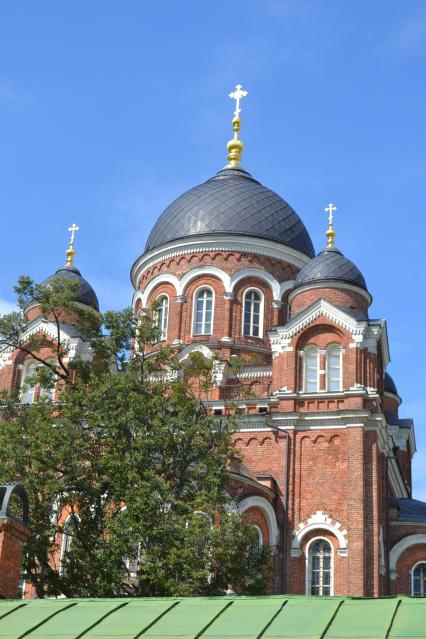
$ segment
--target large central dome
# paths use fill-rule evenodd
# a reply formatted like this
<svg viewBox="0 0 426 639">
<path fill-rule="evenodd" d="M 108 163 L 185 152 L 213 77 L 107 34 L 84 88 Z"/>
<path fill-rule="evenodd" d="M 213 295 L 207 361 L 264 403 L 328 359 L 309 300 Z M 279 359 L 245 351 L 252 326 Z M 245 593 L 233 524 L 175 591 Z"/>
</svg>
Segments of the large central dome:
<svg viewBox="0 0 426 639">
<path fill-rule="evenodd" d="M 146 243 L 145 252 L 156 248 L 171 241 L 192 236 L 215 235 L 243 235 L 270 240 L 281 243 L 310 257 L 315 255 L 313 245 L 307 230 L 297 214 L 281 197 L 261 184 L 243 169 L 226 167 L 206 182 L 191 189 L 179 197 L 165 209 L 153 228 Z"/>
</svg>

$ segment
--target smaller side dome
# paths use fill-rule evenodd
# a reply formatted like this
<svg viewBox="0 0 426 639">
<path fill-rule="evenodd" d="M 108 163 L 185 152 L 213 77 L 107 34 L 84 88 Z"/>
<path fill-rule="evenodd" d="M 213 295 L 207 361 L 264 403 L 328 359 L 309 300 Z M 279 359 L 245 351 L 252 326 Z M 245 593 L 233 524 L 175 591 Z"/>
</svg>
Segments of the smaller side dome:
<svg viewBox="0 0 426 639">
<path fill-rule="evenodd" d="M 45 286 L 54 279 L 61 278 L 69 280 L 78 283 L 78 291 L 76 301 L 80 303 L 91 307 L 99 312 L 99 303 L 95 292 L 91 286 L 76 267 L 72 265 L 65 265 L 60 268 L 51 276 L 42 282 L 42 285 Z"/>
<path fill-rule="evenodd" d="M 303 267 L 296 278 L 294 287 L 295 289 L 306 284 L 315 282 L 316 283 L 334 281 L 340 281 L 363 289 L 368 292 L 367 286 L 364 278 L 362 274 L 352 261 L 347 258 L 335 246 L 331 246 L 324 249 L 314 258 Z"/>
<path fill-rule="evenodd" d="M 396 385 L 393 379 L 389 373 L 385 372 L 384 379 L 384 392 L 393 394 L 394 395 L 398 397 L 399 397 Z"/>
</svg>

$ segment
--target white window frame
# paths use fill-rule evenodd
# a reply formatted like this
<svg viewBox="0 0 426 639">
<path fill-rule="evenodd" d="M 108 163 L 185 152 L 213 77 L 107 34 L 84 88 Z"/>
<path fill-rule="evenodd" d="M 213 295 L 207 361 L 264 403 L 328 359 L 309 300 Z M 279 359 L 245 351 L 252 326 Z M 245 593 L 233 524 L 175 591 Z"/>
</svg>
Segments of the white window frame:
<svg viewBox="0 0 426 639">
<path fill-rule="evenodd" d="M 167 316 L 164 328 L 164 313 L 161 312 L 164 311 L 164 305 L 161 303 L 159 309 L 155 311 L 154 320 L 157 326 L 161 331 L 159 335 L 156 340 L 156 344 L 167 340 L 168 328 L 170 308 L 170 302 L 169 297 L 167 293 L 161 293 L 155 298 L 155 302 L 160 302 L 165 299 L 167 303 Z M 158 319 L 160 313 L 161 313 L 161 327 L 158 323 Z"/>
<path fill-rule="evenodd" d="M 75 513 L 70 513 L 66 519 L 62 527 L 62 533 L 60 549 L 59 570 L 59 574 L 62 575 L 64 574 L 64 560 L 66 553 L 69 549 L 72 543 L 72 536 L 65 532 L 66 527 L 70 519 L 75 519 L 80 522 L 79 516 Z M 65 540 L 71 539 L 67 549 L 65 549 Z"/>
<path fill-rule="evenodd" d="M 258 539 L 259 549 L 264 545 L 263 535 L 261 530 L 259 526 L 255 524 L 251 524 L 256 530 L 258 535 Z M 249 521 L 248 523 L 250 523 Z"/>
<path fill-rule="evenodd" d="M 302 372 L 303 376 L 302 384 L 303 392 L 306 393 L 315 393 L 319 392 L 320 382 L 320 363 L 319 359 L 320 355 L 320 349 L 314 344 L 309 344 L 302 350 L 303 356 L 302 360 L 303 368 Z M 306 357 L 307 351 L 316 348 L 317 362 L 316 391 L 311 391 L 306 388 L 307 384 L 306 365 Z"/>
<path fill-rule="evenodd" d="M 417 596 L 415 597 L 422 596 L 426 596 L 426 591 L 421 595 L 414 595 L 414 572 L 417 567 L 422 564 L 424 564 L 425 566 L 425 572 L 426 574 L 426 559 L 423 559 L 414 564 L 411 570 L 411 596 Z"/>
<path fill-rule="evenodd" d="M 193 297 L 192 324 L 192 336 L 209 336 L 213 335 L 214 327 L 215 300 L 215 293 L 212 287 L 208 285 L 202 285 L 194 290 Z M 196 332 L 197 316 L 197 302 L 199 293 L 204 290 L 208 290 L 212 293 L 211 330 L 208 334 L 204 332 L 198 333 Z M 203 326 L 205 323 L 205 312 L 203 315 Z"/>
<path fill-rule="evenodd" d="M 305 582 L 305 594 L 311 596 L 319 597 L 324 596 L 334 596 L 334 545 L 330 540 L 320 534 L 319 536 L 313 538 L 307 543 L 306 550 L 306 559 Z M 324 541 L 329 544 L 331 550 L 330 573 L 330 595 L 311 595 L 311 564 L 309 551 L 312 544 L 319 540 Z"/>
<path fill-rule="evenodd" d="M 32 404 L 35 400 L 36 391 L 38 391 L 38 397 L 48 396 L 53 401 L 55 397 L 57 379 L 55 378 L 53 385 L 51 389 L 41 388 L 39 384 L 36 383 L 28 389 L 24 389 L 27 378 L 36 374 L 37 369 L 41 368 L 43 364 L 34 359 L 28 358 L 23 365 L 20 386 L 20 394 L 21 400 L 29 391 L 31 387 L 32 393 L 31 401 L 26 401 L 21 403 L 28 404 Z M 52 364 L 56 364 L 56 360 L 53 358 L 49 358 L 45 361 Z M 29 369 L 34 368 L 34 374 L 29 375 Z"/>
<path fill-rule="evenodd" d="M 326 376 L 325 385 L 327 392 L 339 392 L 342 390 L 343 382 L 343 350 L 340 344 L 334 342 L 327 345 L 325 353 L 325 372 Z M 329 390 L 329 358 L 328 354 L 329 350 L 334 347 L 337 347 L 339 350 L 339 388 L 336 390 Z"/>
<path fill-rule="evenodd" d="M 38 385 L 36 384 L 30 387 L 26 382 L 27 378 L 34 376 L 38 367 L 36 360 L 28 358 L 25 362 L 23 366 L 22 371 L 20 387 L 20 399 L 23 404 L 30 404 L 34 402 L 35 394 Z M 22 401 L 24 397 L 28 394 L 31 388 L 32 390 L 32 397 L 30 401 Z M 32 374 L 29 372 L 31 368 L 34 368 L 34 373 Z"/>
<path fill-rule="evenodd" d="M 264 296 L 263 292 L 259 289 L 255 287 L 250 287 L 244 291 L 242 302 L 242 337 L 251 337 L 259 339 L 263 339 L 264 312 Z M 259 335 L 257 336 L 250 334 L 245 334 L 245 307 L 246 297 L 248 293 L 253 291 L 258 293 L 260 297 L 259 304 Z M 252 317 L 253 313 L 251 312 L 250 324 L 252 329 Z"/>
</svg>

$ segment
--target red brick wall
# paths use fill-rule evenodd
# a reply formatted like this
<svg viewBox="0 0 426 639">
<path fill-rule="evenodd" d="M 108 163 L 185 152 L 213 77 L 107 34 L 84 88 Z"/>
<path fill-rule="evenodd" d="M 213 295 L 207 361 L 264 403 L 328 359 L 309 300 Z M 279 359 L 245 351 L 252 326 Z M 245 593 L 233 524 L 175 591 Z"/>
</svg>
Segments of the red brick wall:
<svg viewBox="0 0 426 639">
<path fill-rule="evenodd" d="M 291 316 L 293 317 L 302 310 L 310 305 L 318 299 L 323 299 L 334 305 L 357 309 L 361 310 L 367 313 L 368 309 L 368 303 L 365 297 L 361 294 L 351 290 L 335 288 L 327 288 L 314 288 L 306 290 L 296 291 L 290 300 L 291 310 Z"/>
<path fill-rule="evenodd" d="M 397 561 L 396 568 L 398 575 L 396 579 L 391 582 L 391 591 L 396 594 L 400 594 L 411 595 L 411 573 L 412 569 L 418 562 L 422 561 L 426 562 L 426 544 L 419 544 L 410 547 L 403 552 Z"/>
<path fill-rule="evenodd" d="M 17 598 L 20 580 L 23 549 L 26 539 L 30 536 L 30 532 L 22 525 L 10 519 L 7 518 L 0 520 L 0 597 L 7 598 Z"/>
</svg>

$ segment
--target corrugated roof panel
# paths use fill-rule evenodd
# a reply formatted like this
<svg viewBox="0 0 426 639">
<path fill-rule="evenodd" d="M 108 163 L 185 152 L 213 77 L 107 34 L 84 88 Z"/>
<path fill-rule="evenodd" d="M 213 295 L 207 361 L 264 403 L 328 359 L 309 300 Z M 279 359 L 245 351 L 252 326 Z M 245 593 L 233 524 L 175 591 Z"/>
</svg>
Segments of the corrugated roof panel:
<svg viewBox="0 0 426 639">
<path fill-rule="evenodd" d="M 316 599 L 290 599 L 270 625 L 262 636 L 262 639 L 276 639 L 284 637 L 287 639 L 318 639 L 322 637 L 325 630 L 342 602 L 342 600 L 337 599 L 320 598 Z"/>
<path fill-rule="evenodd" d="M 426 639 L 426 598 L 413 599 L 402 599 L 389 634 L 389 639 L 406 639 L 410 638 L 421 639 Z"/>
<path fill-rule="evenodd" d="M 153 623 L 157 624 L 162 615 L 176 605 L 176 601 L 166 600 L 130 600 L 125 606 L 118 609 L 104 619 L 83 636 L 87 639 L 105 637 L 114 637 L 114 639 L 133 639 L 142 632 L 147 630 Z"/>
<path fill-rule="evenodd" d="M 328 639 L 371 639 L 386 638 L 393 619 L 394 614 L 398 604 L 398 598 L 391 598 L 387 599 L 371 599 L 345 600 L 339 609 L 338 613 L 332 622 L 325 636 Z"/>
<path fill-rule="evenodd" d="M 225 639 L 229 637 L 237 637 L 240 639 L 257 639 L 273 618 L 275 614 L 279 612 L 288 598 L 280 598 L 249 599 L 245 600 L 243 599 L 234 601 L 226 610 L 202 635 L 203 638 L 215 638 Z"/>
<path fill-rule="evenodd" d="M 25 602 L 21 601 L 12 600 L 8 600 L 6 601 L 2 601 L 1 603 L 0 614 L 0 619 L 9 614 L 15 610 L 25 605 Z"/>
<path fill-rule="evenodd" d="M 19 606 L 10 614 L 0 619 L 0 639 L 17 639 L 43 623 L 54 615 L 74 605 L 68 600 L 53 601 L 51 600 L 35 600 L 27 603 L 23 606 Z M 0 602 L 0 611 L 3 610 L 4 603 Z M 5 602 L 6 606 L 10 602 Z M 24 603 L 21 600 L 20 604 Z"/>
<path fill-rule="evenodd" d="M 215 618 L 218 615 L 230 605 L 229 601 L 225 599 L 198 599 L 192 599 L 183 600 L 175 606 L 163 617 L 143 634 L 144 637 L 151 637 L 157 639 L 170 639 L 170 637 L 178 637 L 184 639 L 192 639 L 201 633 Z"/>
<path fill-rule="evenodd" d="M 57 614 L 34 630 L 27 635 L 31 639 L 50 639 L 62 637 L 60 639 L 75 639 L 95 625 L 100 623 L 104 616 L 125 604 L 121 598 L 116 600 L 93 600 L 81 601 Z"/>
</svg>

